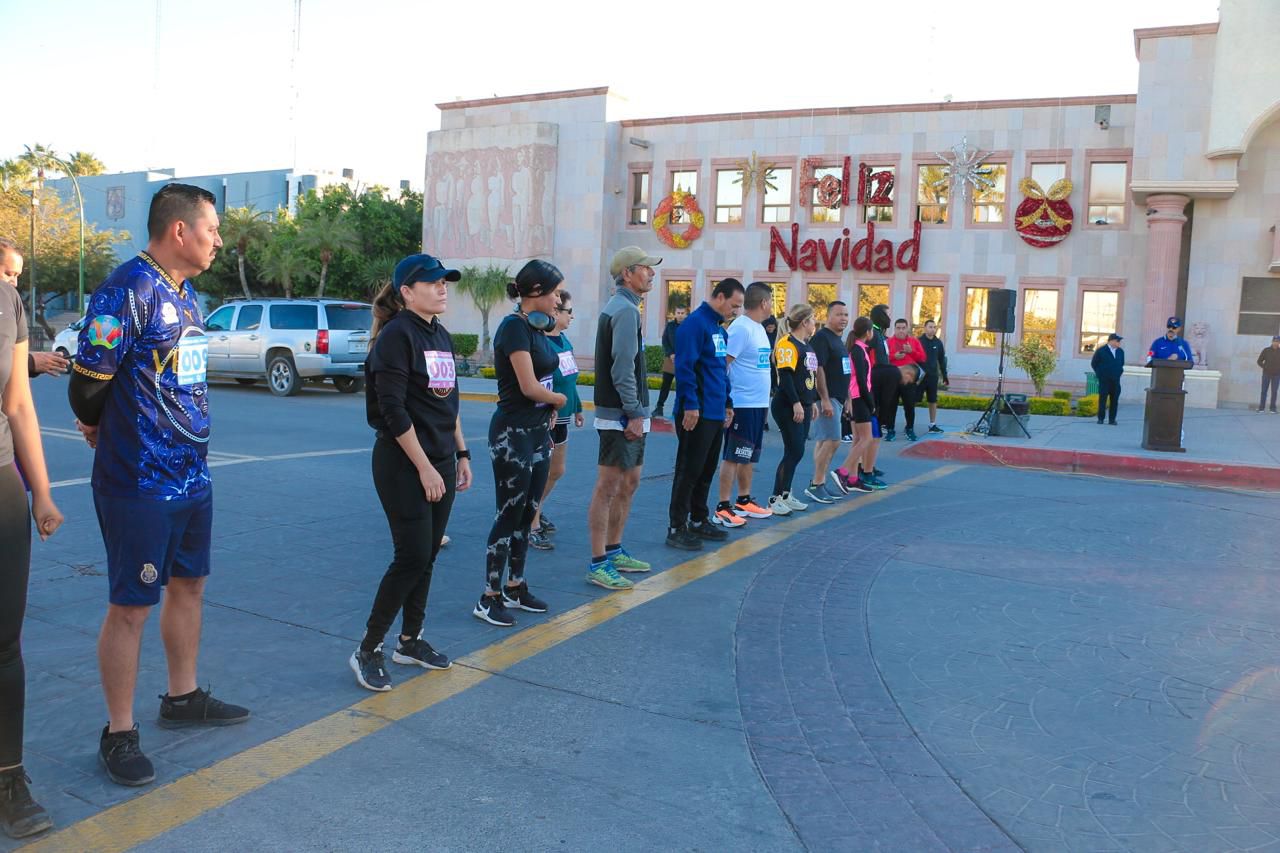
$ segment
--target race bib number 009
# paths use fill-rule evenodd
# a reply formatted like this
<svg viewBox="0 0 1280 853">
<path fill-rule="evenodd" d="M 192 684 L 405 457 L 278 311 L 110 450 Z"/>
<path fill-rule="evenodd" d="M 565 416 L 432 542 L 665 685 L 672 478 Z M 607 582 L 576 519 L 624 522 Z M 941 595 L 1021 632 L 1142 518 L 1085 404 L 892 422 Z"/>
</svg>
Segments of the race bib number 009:
<svg viewBox="0 0 1280 853">
<path fill-rule="evenodd" d="M 771 349 L 767 347 L 758 348 L 758 353 L 757 368 L 763 370 L 770 368 L 770 361 Z"/>
<path fill-rule="evenodd" d="M 851 362 L 850 357 L 846 356 L 841 359 L 842 371 L 844 375 L 851 375 Z"/>
<path fill-rule="evenodd" d="M 194 334 L 183 338 L 179 341 L 177 360 L 177 381 L 180 386 L 190 386 L 206 383 L 208 348 L 208 338 L 202 334 Z"/>
<path fill-rule="evenodd" d="M 428 376 L 428 387 L 435 389 L 453 389 L 456 384 L 456 368 L 452 353 L 437 351 L 424 351 L 425 365 Z"/>
<path fill-rule="evenodd" d="M 714 355 L 717 357 L 725 357 L 727 354 L 727 343 L 723 334 L 719 333 L 713 333 L 712 338 L 714 346 Z"/>
</svg>

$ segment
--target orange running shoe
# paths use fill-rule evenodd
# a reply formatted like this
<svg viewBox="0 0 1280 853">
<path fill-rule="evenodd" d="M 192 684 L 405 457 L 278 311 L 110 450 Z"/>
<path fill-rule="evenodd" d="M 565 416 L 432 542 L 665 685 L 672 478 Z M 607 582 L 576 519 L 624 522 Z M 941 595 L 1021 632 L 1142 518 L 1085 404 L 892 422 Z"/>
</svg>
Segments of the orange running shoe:
<svg viewBox="0 0 1280 853">
<path fill-rule="evenodd" d="M 713 524 L 720 525 L 729 528 L 737 528 L 745 525 L 745 520 L 737 515 L 730 508 L 717 508 L 711 519 Z"/>
<path fill-rule="evenodd" d="M 739 516 L 760 519 L 772 517 L 773 513 L 770 509 L 757 505 L 749 495 L 736 501 L 733 511 Z"/>
</svg>

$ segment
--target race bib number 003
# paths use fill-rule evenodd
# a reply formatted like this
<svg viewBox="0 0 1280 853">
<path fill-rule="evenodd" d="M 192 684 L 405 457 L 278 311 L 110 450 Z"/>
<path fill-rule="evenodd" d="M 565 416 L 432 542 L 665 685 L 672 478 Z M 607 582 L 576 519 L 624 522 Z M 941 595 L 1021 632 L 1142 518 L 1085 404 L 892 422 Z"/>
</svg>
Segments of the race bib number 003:
<svg viewBox="0 0 1280 853">
<path fill-rule="evenodd" d="M 566 377 L 577 374 L 579 372 L 574 355 L 572 351 L 559 352 L 559 369 L 562 376 Z"/>
<path fill-rule="evenodd" d="M 456 384 L 456 368 L 452 353 L 437 351 L 424 351 L 425 365 L 428 376 L 428 387 L 435 389 L 453 389 Z"/>
<path fill-rule="evenodd" d="M 180 386 L 190 386 L 206 383 L 206 377 L 208 350 L 208 338 L 202 334 L 194 334 L 182 338 L 179 343 L 177 358 L 177 381 Z"/>
</svg>

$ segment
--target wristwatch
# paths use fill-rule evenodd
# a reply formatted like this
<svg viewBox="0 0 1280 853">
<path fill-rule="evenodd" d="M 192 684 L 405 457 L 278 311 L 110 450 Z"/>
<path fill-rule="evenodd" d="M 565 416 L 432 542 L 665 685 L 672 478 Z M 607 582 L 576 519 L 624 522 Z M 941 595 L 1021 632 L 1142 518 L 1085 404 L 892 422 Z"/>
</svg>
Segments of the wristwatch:
<svg viewBox="0 0 1280 853">
<path fill-rule="evenodd" d="M 464 449 L 455 452 L 455 460 L 461 460 L 465 459 L 470 460 L 472 457 L 471 451 Z"/>
</svg>

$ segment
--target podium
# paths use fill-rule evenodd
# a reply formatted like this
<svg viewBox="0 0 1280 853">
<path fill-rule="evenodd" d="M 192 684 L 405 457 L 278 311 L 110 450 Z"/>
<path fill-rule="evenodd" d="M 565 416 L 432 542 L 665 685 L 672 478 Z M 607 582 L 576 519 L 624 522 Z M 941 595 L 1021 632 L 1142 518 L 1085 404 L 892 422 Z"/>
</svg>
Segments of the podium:
<svg viewBox="0 0 1280 853">
<path fill-rule="evenodd" d="M 1173 452 L 1186 452 L 1182 444 L 1183 420 L 1187 392 L 1183 388 L 1185 371 L 1194 366 L 1191 361 L 1175 359 L 1153 359 L 1148 365 L 1152 370 L 1152 379 L 1146 393 L 1146 402 L 1144 414 L 1142 448 L 1150 450 Z"/>
</svg>

